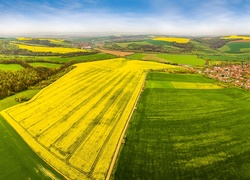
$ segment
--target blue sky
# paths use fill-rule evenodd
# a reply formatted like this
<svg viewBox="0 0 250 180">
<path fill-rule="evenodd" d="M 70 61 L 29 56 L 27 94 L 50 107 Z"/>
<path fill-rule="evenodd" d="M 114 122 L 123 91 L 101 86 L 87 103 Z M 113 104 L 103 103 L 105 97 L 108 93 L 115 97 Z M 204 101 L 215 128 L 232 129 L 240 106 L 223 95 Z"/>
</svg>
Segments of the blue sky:
<svg viewBox="0 0 250 180">
<path fill-rule="evenodd" d="M 236 34 L 250 34 L 250 0 L 172 0 L 0 0 L 0 35 L 23 34 L 53 34 L 76 33 L 89 33 L 87 32 L 100 33 L 104 32 L 111 33 L 134 33 L 188 35 L 213 35 Z"/>
</svg>

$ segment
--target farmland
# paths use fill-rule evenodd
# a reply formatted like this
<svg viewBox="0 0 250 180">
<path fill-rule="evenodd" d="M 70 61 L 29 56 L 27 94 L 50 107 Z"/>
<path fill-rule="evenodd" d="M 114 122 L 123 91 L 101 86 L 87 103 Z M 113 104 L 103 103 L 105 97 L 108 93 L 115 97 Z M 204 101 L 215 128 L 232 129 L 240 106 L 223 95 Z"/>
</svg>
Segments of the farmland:
<svg viewBox="0 0 250 180">
<path fill-rule="evenodd" d="M 221 48 L 219 49 L 222 51 L 229 53 L 237 53 L 246 52 L 250 52 L 250 42 L 231 42 L 229 43 L 228 43 L 224 46 Z"/>
<path fill-rule="evenodd" d="M 32 45 L 20 44 L 14 44 L 17 46 L 21 49 L 23 49 L 35 52 L 43 52 L 60 53 L 65 53 L 82 52 L 87 52 L 87 50 L 80 49 L 74 48 L 59 47 L 55 47 L 39 46 Z"/>
<path fill-rule="evenodd" d="M 1 174 L 0 172 L 0 179 L 42 179 L 46 180 L 55 179 L 66 179 L 52 168 L 45 162 L 34 153 L 26 143 L 4 119 L 0 115 L 0 150 L 1 148 L 0 154 L 1 158 L 0 165 Z"/>
<path fill-rule="evenodd" d="M 16 39 L 20 41 L 24 41 L 39 40 L 47 40 L 53 43 L 62 43 L 65 41 L 61 39 L 57 39 L 45 38 L 30 38 L 24 37 L 20 37 Z"/>
<path fill-rule="evenodd" d="M 152 62 L 134 61 L 130 61 L 122 58 L 118 59 L 79 64 L 74 69 L 62 78 L 41 91 L 30 101 L 10 108 L 1 112 L 3 116 L 31 147 L 34 151 L 53 167 L 59 171 L 65 176 L 71 179 L 104 179 L 107 172 L 123 128 L 133 108 L 135 101 L 139 94 L 145 78 L 147 69 L 177 68 L 174 66 L 161 64 Z"/>
<path fill-rule="evenodd" d="M 180 55 L 176 54 L 178 55 L 162 54 L 157 54 L 157 56 L 164 59 L 169 61 L 170 62 L 181 64 L 192 65 L 204 65 L 204 60 L 201 59 L 194 55 Z"/>
<path fill-rule="evenodd" d="M 152 61 L 165 62 L 181 64 L 190 65 L 194 65 L 198 66 L 204 65 L 205 61 L 203 59 L 199 58 L 195 55 L 191 55 L 173 54 L 164 54 L 160 53 L 156 54 L 137 53 L 129 56 L 126 58 L 133 59 L 150 60 Z"/>
<path fill-rule="evenodd" d="M 157 37 L 155 38 L 152 39 L 158 41 L 158 40 L 161 41 L 173 42 L 182 43 L 187 43 L 191 40 L 189 38 L 185 38 L 173 37 Z"/>
<path fill-rule="evenodd" d="M 229 36 L 225 36 L 221 38 L 224 39 L 228 39 L 232 40 L 237 39 L 249 40 L 250 38 L 250 36 L 244 36 L 236 35 L 233 35 Z"/>
<path fill-rule="evenodd" d="M 2 173 L 0 179 L 15 179 L 19 177 L 23 179 L 92 179 L 104 179 L 109 177 L 118 152 L 118 158 L 114 167 L 112 179 L 186 179 L 249 179 L 249 128 L 249 92 L 231 87 L 231 84 L 205 78 L 197 74 L 186 74 L 198 72 L 204 74 L 205 70 L 215 65 L 227 72 L 215 71 L 215 77 L 221 77 L 237 66 L 242 72 L 239 83 L 247 83 L 249 76 L 246 67 L 249 61 L 249 40 L 240 36 L 230 36 L 229 40 L 222 37 L 196 38 L 192 37 L 185 43 L 163 39 L 155 39 L 151 36 L 113 36 L 115 37 L 77 38 L 58 39 L 54 38 L 13 38 L 0 40 L 0 66 L 1 74 L 0 109 L 1 113 L 0 122 L 1 136 L 5 138 L 0 141 L 1 157 L 0 168 Z M 93 46 L 91 50 L 83 50 L 85 44 Z M 64 49 L 75 49 L 83 52 L 71 52 Z M 15 45 L 23 45 L 27 49 L 20 49 Z M 47 50 L 38 53 L 37 49 L 42 48 Z M 139 101 L 133 110 L 137 97 Z M 129 121 L 128 129 L 124 128 Z M 121 133 L 126 133 L 122 139 Z M 121 147 L 119 152 L 119 143 Z"/>
<path fill-rule="evenodd" d="M 37 67 L 41 67 L 54 68 L 58 68 L 62 65 L 58 64 L 51 63 L 41 62 L 31 62 L 33 63 L 28 63 L 32 66 Z"/>
<path fill-rule="evenodd" d="M 117 51 L 109 50 L 101 49 L 99 48 L 98 50 L 104 53 L 111 54 L 118 56 L 124 56 L 133 54 L 133 52 L 129 52 Z"/>
<path fill-rule="evenodd" d="M 114 55 L 102 53 L 99 53 L 95 54 L 81 56 L 69 57 L 54 56 L 50 57 L 37 58 L 38 62 L 40 60 L 48 61 L 49 62 L 60 63 L 64 64 L 63 63 L 73 62 L 71 61 L 78 62 L 88 62 L 100 60 L 103 60 L 116 58 L 116 56 Z"/>
<path fill-rule="evenodd" d="M 0 70 L 8 71 L 12 70 L 11 71 L 21 70 L 24 68 L 20 65 L 16 64 L 0 64 Z"/>
<path fill-rule="evenodd" d="M 221 179 L 249 179 L 250 175 L 249 171 L 250 165 L 250 126 L 249 122 L 250 100 L 250 96 L 249 92 L 235 88 L 218 88 L 217 83 L 215 80 L 205 78 L 199 75 L 177 74 L 170 74 L 155 72 L 149 72 L 146 83 L 146 87 L 141 96 L 134 113 L 128 130 L 126 134 L 126 139 L 118 160 L 116 170 L 114 173 L 114 179 Z M 199 87 L 194 85 L 198 83 L 204 85 Z M 184 88 L 176 85 L 186 84 Z M 211 89 L 206 85 L 210 84 Z"/>
<path fill-rule="evenodd" d="M 24 97 L 31 98 L 40 91 L 37 89 L 33 89 L 35 90 L 29 90 L 23 91 L 19 93 L 16 93 L 16 94 L 5 98 L 0 100 L 0 111 L 1 111 L 12 106 L 19 104 L 20 103 L 16 101 L 15 98 L 19 98 Z"/>
<path fill-rule="evenodd" d="M 221 55 L 204 55 L 203 58 L 206 59 L 208 58 L 209 59 L 212 61 L 217 61 L 226 62 L 224 61 L 232 62 L 236 62 L 249 61 L 250 59 L 249 55 L 247 54 L 225 54 Z"/>
</svg>

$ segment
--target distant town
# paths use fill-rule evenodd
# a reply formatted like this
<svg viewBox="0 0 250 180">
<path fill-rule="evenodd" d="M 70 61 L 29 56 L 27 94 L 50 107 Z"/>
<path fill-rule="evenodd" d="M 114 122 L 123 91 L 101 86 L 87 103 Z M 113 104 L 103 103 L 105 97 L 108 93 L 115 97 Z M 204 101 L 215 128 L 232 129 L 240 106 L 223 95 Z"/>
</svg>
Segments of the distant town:
<svg viewBox="0 0 250 180">
<path fill-rule="evenodd" d="M 214 78 L 220 81 L 228 83 L 232 85 L 247 89 L 250 89 L 250 67 L 249 63 L 244 63 L 240 64 L 230 64 L 222 66 L 218 66 L 218 65 L 206 68 L 207 69 L 203 72 L 207 75 L 212 78 Z"/>
</svg>

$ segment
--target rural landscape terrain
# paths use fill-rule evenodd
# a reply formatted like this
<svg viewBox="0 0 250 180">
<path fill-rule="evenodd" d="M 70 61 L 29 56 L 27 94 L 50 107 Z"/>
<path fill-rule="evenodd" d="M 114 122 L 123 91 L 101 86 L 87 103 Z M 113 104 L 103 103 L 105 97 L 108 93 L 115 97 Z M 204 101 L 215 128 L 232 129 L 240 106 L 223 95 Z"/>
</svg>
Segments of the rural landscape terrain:
<svg viewBox="0 0 250 180">
<path fill-rule="evenodd" d="M 250 71 L 250 36 L 244 35 L 212 36 L 201 36 L 191 37 L 187 36 L 143 35 L 111 35 L 113 36 L 49 37 L 0 37 L 0 158 L 0 179 L 112 179 L 117 180 L 148 179 L 250 179 Z"/>
</svg>

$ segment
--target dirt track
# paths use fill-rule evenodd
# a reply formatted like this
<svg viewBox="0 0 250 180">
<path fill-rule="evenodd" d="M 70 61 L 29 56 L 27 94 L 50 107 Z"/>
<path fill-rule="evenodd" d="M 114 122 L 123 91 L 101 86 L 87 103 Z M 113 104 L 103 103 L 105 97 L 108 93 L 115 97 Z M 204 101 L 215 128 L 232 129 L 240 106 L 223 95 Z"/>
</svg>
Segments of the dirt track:
<svg viewBox="0 0 250 180">
<path fill-rule="evenodd" d="M 142 87 L 141 85 L 141 90 L 138 96 L 137 97 L 136 101 L 134 105 L 133 109 L 130 114 L 126 124 L 120 137 L 118 144 L 111 163 L 106 178 L 106 180 L 110 180 L 111 175 L 117 158 L 121 147 L 121 143 L 122 144 L 124 140 L 124 136 L 126 132 L 130 121 L 137 104 L 140 96 L 142 92 L 145 85 L 145 83 L 147 75 L 146 74 Z"/>
<path fill-rule="evenodd" d="M 129 52 L 117 51 L 108 50 L 97 48 L 97 50 L 98 50 L 105 53 L 112 54 L 118 56 L 122 56 L 123 57 L 128 55 L 135 54 L 133 52 Z"/>
</svg>

